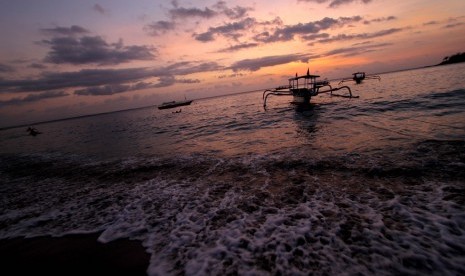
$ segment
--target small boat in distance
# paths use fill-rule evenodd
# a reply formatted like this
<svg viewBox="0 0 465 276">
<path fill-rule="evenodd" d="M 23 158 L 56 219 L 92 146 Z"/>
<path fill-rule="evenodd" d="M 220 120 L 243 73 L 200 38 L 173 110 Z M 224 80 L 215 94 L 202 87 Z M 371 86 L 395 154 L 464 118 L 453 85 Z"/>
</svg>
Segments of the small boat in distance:
<svg viewBox="0 0 465 276">
<path fill-rule="evenodd" d="M 27 132 L 29 132 L 29 135 L 34 136 L 39 135 L 37 134 L 41 134 L 41 132 L 36 129 L 32 127 L 28 127 Z"/>
<path fill-rule="evenodd" d="M 363 80 L 368 79 L 376 79 L 381 80 L 380 76 L 376 75 L 366 75 L 365 72 L 357 72 L 352 74 L 354 76 L 351 78 L 346 78 L 342 79 L 339 83 L 340 84 L 347 81 L 352 81 L 352 80 L 356 82 L 356 84 L 361 84 Z"/>
<path fill-rule="evenodd" d="M 183 101 L 175 101 L 165 102 L 158 106 L 158 109 L 166 109 L 173 108 L 181 106 L 189 105 L 194 101 L 192 100 L 185 100 Z"/>
</svg>

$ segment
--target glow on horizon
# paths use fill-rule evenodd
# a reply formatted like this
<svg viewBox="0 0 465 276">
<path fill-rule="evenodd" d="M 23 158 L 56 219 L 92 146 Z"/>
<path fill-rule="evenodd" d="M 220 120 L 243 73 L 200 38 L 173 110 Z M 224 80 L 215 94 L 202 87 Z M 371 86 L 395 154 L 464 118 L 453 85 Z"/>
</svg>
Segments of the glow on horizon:
<svg viewBox="0 0 465 276">
<path fill-rule="evenodd" d="M 0 127 L 157 104 L 172 99 L 205 97 L 277 86 L 295 73 L 302 74 L 307 70 L 329 79 L 345 77 L 358 70 L 374 73 L 437 64 L 447 55 L 465 51 L 465 2 L 461 0 L 441 1 L 397 0 L 392 1 L 372 0 L 368 1 L 352 0 L 339 1 L 327 0 L 259 1 L 185 1 L 181 0 L 163 1 L 144 0 L 135 2 L 103 0 L 99 1 L 6 1 L 0 12 L 0 34 L 3 38 L 0 47 Z"/>
</svg>

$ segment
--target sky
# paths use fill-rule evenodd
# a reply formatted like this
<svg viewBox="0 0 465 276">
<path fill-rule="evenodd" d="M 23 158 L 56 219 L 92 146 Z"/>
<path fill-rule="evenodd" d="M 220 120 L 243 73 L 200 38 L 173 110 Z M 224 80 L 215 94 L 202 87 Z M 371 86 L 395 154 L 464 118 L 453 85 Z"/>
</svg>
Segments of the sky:
<svg viewBox="0 0 465 276">
<path fill-rule="evenodd" d="M 318 0 L 256 1 L 136 0 L 132 1 L 114 0 L 89 1 L 85 0 L 0 0 L 0 128 L 10 126 L 154 105 L 173 100 L 194 99 L 269 88 L 287 84 L 287 79 L 298 74 L 306 74 L 308 68 L 311 73 L 331 80 L 350 76 L 354 72 L 378 73 L 437 64 L 446 56 L 465 51 L 465 0 Z"/>
</svg>

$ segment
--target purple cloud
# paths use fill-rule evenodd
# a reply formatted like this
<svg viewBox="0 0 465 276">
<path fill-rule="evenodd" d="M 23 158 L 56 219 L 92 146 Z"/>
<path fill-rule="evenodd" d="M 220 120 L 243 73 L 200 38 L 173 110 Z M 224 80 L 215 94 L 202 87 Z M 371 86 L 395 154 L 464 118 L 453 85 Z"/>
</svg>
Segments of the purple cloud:
<svg viewBox="0 0 465 276">
<path fill-rule="evenodd" d="M 69 63 L 70 64 L 86 64 L 93 63 L 101 65 L 114 65 L 135 60 L 149 60 L 154 59 L 155 55 L 151 53 L 157 50 L 156 49 L 148 46 L 123 46 L 121 40 L 117 43 L 109 44 L 100 36 L 85 36 L 77 38 L 72 36 L 68 36 L 64 37 L 55 37 L 49 40 L 44 40 L 40 42 L 43 45 L 49 46 L 51 49 L 44 60 L 45 62 L 59 64 Z"/>
<path fill-rule="evenodd" d="M 198 8 L 190 8 L 176 7 L 170 10 L 169 9 L 169 13 L 173 19 L 177 19 L 181 18 L 183 19 L 191 17 L 196 17 L 209 19 L 219 14 L 215 11 L 209 8 L 204 8 L 203 10 Z"/>
<path fill-rule="evenodd" d="M 231 39 L 236 40 L 241 36 L 242 36 L 241 31 L 247 30 L 251 28 L 256 24 L 256 20 L 252 18 L 246 18 L 240 21 L 226 24 L 221 26 L 215 27 L 210 27 L 207 32 L 199 34 L 194 34 L 195 39 L 202 42 L 206 42 L 213 41 L 215 35 L 220 35 Z"/>
<path fill-rule="evenodd" d="M 360 2 L 364 4 L 367 4 L 373 1 L 371 0 L 298 0 L 298 2 L 307 2 L 320 3 L 318 4 L 330 2 L 328 7 L 332 8 L 336 8 L 342 5 L 350 4 L 351 3 L 356 2 Z"/>
<path fill-rule="evenodd" d="M 49 92 L 45 92 L 36 94 L 31 94 L 24 97 L 17 97 L 4 101 L 0 101 L 0 106 L 17 105 L 19 105 L 28 103 L 37 102 L 46 99 L 68 96 L 68 94 L 63 91 L 47 91 Z"/>
<path fill-rule="evenodd" d="M 224 14 L 230 19 L 239 19 L 244 17 L 247 16 L 247 12 L 253 10 L 252 8 L 246 7 L 237 6 L 232 8 L 227 7 L 227 5 L 226 1 L 218 1 L 214 6 L 215 9 Z"/>
<path fill-rule="evenodd" d="M 392 28 L 390 29 L 382 30 L 377 32 L 371 33 L 351 34 L 345 35 L 347 34 L 340 34 L 336 36 L 330 37 L 325 39 L 321 39 L 316 42 L 321 43 L 330 43 L 338 41 L 344 41 L 356 39 L 368 39 L 385 36 L 403 31 L 403 29 L 401 28 Z"/>
<path fill-rule="evenodd" d="M 256 41 L 265 42 L 281 42 L 293 40 L 296 35 L 306 35 L 319 33 L 320 31 L 325 30 L 330 28 L 341 27 L 352 23 L 361 21 L 363 17 L 357 16 L 351 17 L 341 17 L 337 19 L 326 17 L 321 20 L 310 22 L 304 24 L 300 23 L 295 25 L 288 25 L 277 29 L 272 33 L 268 32 L 264 32 L 254 37 Z"/>
<path fill-rule="evenodd" d="M 453 23 L 445 25 L 443 28 L 453 28 L 465 25 L 465 23 L 463 22 L 456 22 L 458 23 Z"/>
<path fill-rule="evenodd" d="M 33 63 L 28 66 L 28 67 L 36 69 L 45 69 L 48 67 L 43 64 L 39 63 Z"/>
<path fill-rule="evenodd" d="M 332 50 L 324 54 L 323 56 L 341 55 L 346 56 L 355 56 L 363 54 L 368 52 L 372 52 L 378 50 L 381 48 L 392 45 L 392 43 L 381 43 L 379 44 L 367 44 L 356 47 L 345 47 Z"/>
<path fill-rule="evenodd" d="M 216 52 L 222 53 L 233 52 L 235 52 L 244 49 L 253 48 L 259 46 L 259 44 L 257 43 L 244 43 L 242 44 L 234 45 L 227 48 L 222 49 Z"/>
<path fill-rule="evenodd" d="M 144 29 L 149 35 L 156 36 L 163 34 L 165 34 L 167 32 L 175 29 L 176 25 L 174 22 L 170 21 L 158 21 L 153 23 L 152 23 L 145 26 Z"/>
<path fill-rule="evenodd" d="M 175 84 L 176 83 L 185 83 L 189 84 L 194 83 L 200 83 L 200 80 L 196 79 L 177 79 L 173 76 L 163 76 L 159 78 L 159 82 L 158 83 L 153 85 L 154 88 L 158 88 L 171 86 Z"/>
<path fill-rule="evenodd" d="M 105 10 L 101 5 L 97 4 L 96 3 L 93 7 L 93 10 L 96 11 L 101 14 L 105 14 Z"/>
<path fill-rule="evenodd" d="M 13 67 L 5 64 L 1 64 L 0 62 L 0 73 L 6 73 L 13 72 L 16 70 Z"/>
<path fill-rule="evenodd" d="M 173 76 L 170 75 L 166 76 L 159 76 L 159 82 L 154 84 L 145 82 L 139 82 L 135 84 L 127 85 L 119 84 L 96 86 L 75 90 L 74 93 L 75 95 L 98 96 L 104 96 L 111 95 L 137 90 L 151 88 L 159 88 L 171 86 L 177 83 L 182 83 L 187 84 L 194 83 L 198 83 L 201 81 L 197 79 L 177 79 Z"/>
<path fill-rule="evenodd" d="M 169 21 L 165 20 L 154 22 L 144 27 L 144 28 L 150 35 L 157 36 L 173 30 L 180 25 L 179 21 L 185 20 L 191 18 L 209 19 L 220 16 L 225 16 L 230 19 L 237 20 L 246 17 L 249 11 L 254 9 L 248 7 L 236 6 L 232 8 L 228 7 L 226 1 L 219 1 L 210 7 L 200 8 L 194 7 L 190 8 L 180 7 L 178 1 L 170 1 L 173 7 L 167 11 L 171 19 Z M 213 37 L 213 33 L 205 33 L 194 35 L 201 41 L 210 41 Z"/>
<path fill-rule="evenodd" d="M 314 58 L 318 57 L 307 54 L 292 54 L 288 55 L 270 56 L 253 59 L 246 59 L 239 61 L 235 62 L 230 68 L 235 72 L 242 71 L 256 71 L 264 67 L 268 67 L 278 65 L 285 64 L 298 61 L 303 62 L 308 62 L 309 58 Z"/>
<path fill-rule="evenodd" d="M 436 25 L 440 23 L 437 21 L 430 21 L 423 24 L 423 25 L 427 26 L 428 25 Z"/>
<path fill-rule="evenodd" d="M 129 90 L 131 86 L 129 85 L 115 84 L 113 85 L 108 85 L 95 87 L 91 87 L 74 91 L 75 96 L 76 95 L 96 95 L 100 96 L 105 95 L 111 95 L 125 92 Z"/>
<path fill-rule="evenodd" d="M 214 62 L 199 63 L 191 62 L 180 62 L 165 67 L 155 68 L 138 68 L 116 69 L 86 69 L 74 72 L 44 72 L 38 78 L 32 79 L 6 80 L 0 80 L 0 92 L 14 92 L 18 93 L 25 92 L 37 92 L 50 90 L 76 88 L 83 88 L 101 87 L 95 90 L 88 90 L 87 93 L 105 93 L 109 88 L 104 86 L 115 87 L 119 89 L 114 91 L 120 91 L 123 85 L 127 85 L 131 86 L 125 91 L 137 90 L 145 87 L 140 82 L 154 77 L 163 78 L 163 83 L 168 84 L 168 76 L 181 76 L 196 73 L 215 71 L 224 69 L 225 68 Z M 179 79 L 171 83 L 192 83 L 197 82 L 197 80 Z M 86 93 L 84 89 L 80 94 Z"/>
<path fill-rule="evenodd" d="M 80 35 L 90 33 L 87 29 L 84 28 L 79 26 L 74 25 L 70 27 L 61 27 L 49 28 L 41 29 L 40 31 L 46 34 L 54 35 L 55 36 L 60 35 L 69 36 Z"/>
<path fill-rule="evenodd" d="M 389 16 L 387 17 L 383 17 L 377 18 L 370 20 L 365 20 L 364 23 L 365 24 L 367 25 L 372 23 L 373 22 L 378 23 L 388 21 L 396 20 L 398 18 L 394 16 Z"/>
</svg>

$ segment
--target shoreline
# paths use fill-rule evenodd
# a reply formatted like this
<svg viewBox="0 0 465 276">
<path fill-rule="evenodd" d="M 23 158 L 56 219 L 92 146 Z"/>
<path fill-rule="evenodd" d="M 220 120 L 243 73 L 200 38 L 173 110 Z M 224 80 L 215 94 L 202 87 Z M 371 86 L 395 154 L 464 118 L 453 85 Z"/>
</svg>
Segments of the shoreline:
<svg viewBox="0 0 465 276">
<path fill-rule="evenodd" d="M 106 243 L 98 242 L 99 233 L 91 234 L 71 234 L 60 237 L 55 237 L 47 236 L 28 238 L 23 237 L 0 240 L 0 258 L 3 264 L 3 270 L 14 272 L 15 275 L 34 274 L 59 275 L 88 275 L 92 274 L 111 275 L 147 275 L 147 271 L 149 264 L 150 256 L 140 242 L 127 239 L 120 239 Z"/>
</svg>

